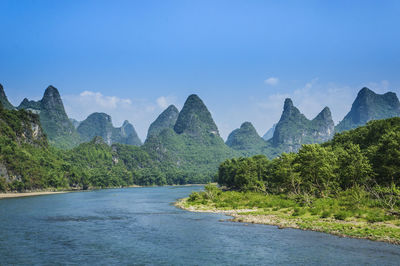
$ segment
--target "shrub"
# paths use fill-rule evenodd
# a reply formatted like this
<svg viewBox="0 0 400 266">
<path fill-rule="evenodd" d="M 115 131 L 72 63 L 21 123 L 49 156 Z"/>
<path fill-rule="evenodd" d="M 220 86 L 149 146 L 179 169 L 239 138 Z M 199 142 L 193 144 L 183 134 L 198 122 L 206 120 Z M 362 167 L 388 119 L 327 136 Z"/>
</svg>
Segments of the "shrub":
<svg viewBox="0 0 400 266">
<path fill-rule="evenodd" d="M 199 193 L 197 192 L 192 192 L 189 197 L 188 201 L 190 202 L 194 202 L 200 199 L 201 197 Z"/>
<path fill-rule="evenodd" d="M 332 214 L 330 210 L 324 210 L 321 215 L 321 218 L 329 218 Z"/>
<path fill-rule="evenodd" d="M 350 216 L 350 213 L 346 211 L 342 211 L 344 210 L 340 211 L 339 212 L 334 214 L 334 218 L 337 220 L 344 220 Z"/>
<path fill-rule="evenodd" d="M 305 214 L 307 212 L 306 209 L 302 208 L 295 208 L 293 213 L 292 216 L 301 216 Z"/>
</svg>

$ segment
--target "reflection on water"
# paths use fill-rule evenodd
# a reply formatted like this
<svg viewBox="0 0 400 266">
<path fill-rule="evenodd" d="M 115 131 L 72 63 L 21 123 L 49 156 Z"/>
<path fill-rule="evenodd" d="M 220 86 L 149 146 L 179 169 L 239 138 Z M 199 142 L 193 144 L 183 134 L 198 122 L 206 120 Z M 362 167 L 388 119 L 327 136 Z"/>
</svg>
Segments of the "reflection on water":
<svg viewBox="0 0 400 266">
<path fill-rule="evenodd" d="M 384 243 L 338 237 L 321 233 L 289 229 L 279 230 L 273 226 L 234 223 L 225 221 L 228 217 L 219 214 L 191 213 L 176 208 L 170 204 L 177 199 L 188 195 L 191 191 L 203 189 L 195 185 L 193 187 L 163 187 L 114 189 L 80 193 L 74 193 L 25 198 L 6 199 L 0 201 L 0 264 L 42 264 L 49 265 L 70 263 L 75 264 L 94 264 L 99 265 L 122 264 L 212 265 L 219 264 L 240 264 L 244 265 L 277 264 L 336 265 L 371 264 L 394 265 L 400 262 L 400 247 Z"/>
</svg>

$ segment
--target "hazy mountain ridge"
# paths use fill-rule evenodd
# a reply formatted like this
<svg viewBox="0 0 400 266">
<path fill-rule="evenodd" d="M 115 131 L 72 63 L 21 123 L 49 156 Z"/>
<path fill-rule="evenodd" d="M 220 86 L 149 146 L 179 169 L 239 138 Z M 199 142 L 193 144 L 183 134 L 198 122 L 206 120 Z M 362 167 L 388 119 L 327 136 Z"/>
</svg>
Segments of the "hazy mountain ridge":
<svg viewBox="0 0 400 266">
<path fill-rule="evenodd" d="M 115 128 L 112 123 L 112 118 L 108 114 L 102 113 L 93 113 L 87 117 L 84 121 L 80 122 L 79 127 L 78 125 L 77 130 L 81 137 L 84 142 L 88 142 L 95 137 L 98 136 L 102 137 L 107 144 L 110 145 L 114 143 L 129 144 L 138 146 L 142 144 L 133 126 L 128 121 L 124 121 L 123 125 L 119 128 Z"/>
<path fill-rule="evenodd" d="M 373 120 L 383 119 L 393 117 L 400 116 L 400 103 L 398 98 L 396 94 L 392 92 L 388 92 L 384 94 L 378 94 L 365 87 L 360 90 L 349 112 L 344 118 L 336 127 L 336 132 L 340 132 L 358 127 L 358 126 L 365 125 L 368 121 Z"/>
<path fill-rule="evenodd" d="M 349 113 L 345 117 L 335 128 L 329 107 L 325 107 L 314 119 L 309 120 L 293 104 L 292 99 L 286 99 L 280 120 L 268 132 L 272 137 L 265 141 L 258 134 L 250 122 L 244 122 L 240 128 L 235 130 L 229 135 L 225 145 L 220 146 L 223 141 L 220 137 L 218 128 L 203 101 L 196 95 L 189 95 L 181 111 L 172 105 L 162 112 L 150 126 L 148 132 L 146 149 L 153 149 L 160 153 L 168 149 L 169 157 L 174 157 L 176 162 L 183 161 L 177 154 L 187 152 L 182 148 L 172 148 L 171 144 L 175 142 L 178 146 L 191 149 L 194 144 L 195 150 L 201 146 L 210 147 L 211 143 L 218 146 L 218 150 L 226 154 L 238 153 L 245 156 L 261 153 L 273 158 L 283 152 L 296 152 L 303 144 L 324 142 L 331 139 L 335 132 L 360 126 L 370 120 L 400 116 L 400 103 L 395 93 L 389 92 L 381 95 L 375 93 L 367 88 L 363 88 L 358 94 Z M 26 109 L 38 114 L 43 128 L 49 138 L 50 143 L 59 147 L 69 148 L 75 146 L 84 141 L 89 141 L 95 136 L 101 136 L 109 146 L 114 143 L 134 145 L 142 145 L 133 125 L 126 121 L 120 128 L 113 127 L 111 117 L 104 113 L 95 113 L 90 115 L 82 123 L 67 117 L 59 92 L 55 87 L 49 85 L 40 101 L 29 101 L 26 97 L 16 109 Z M 0 99 L 5 107 L 14 108 L 8 100 L 0 84 Z M 184 137 L 178 138 L 182 133 Z M 170 130 L 162 134 L 166 129 Z M 270 137 L 265 134 L 265 138 Z"/>
</svg>

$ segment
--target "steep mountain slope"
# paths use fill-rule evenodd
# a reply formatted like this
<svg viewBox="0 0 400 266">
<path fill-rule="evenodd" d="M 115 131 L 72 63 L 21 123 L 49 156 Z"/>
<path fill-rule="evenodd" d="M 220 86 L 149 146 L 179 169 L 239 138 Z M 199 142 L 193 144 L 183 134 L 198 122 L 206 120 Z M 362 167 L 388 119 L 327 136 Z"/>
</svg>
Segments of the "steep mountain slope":
<svg viewBox="0 0 400 266">
<path fill-rule="evenodd" d="M 112 120 L 110 116 L 104 113 L 93 113 L 80 123 L 77 130 L 81 137 L 83 141 L 89 141 L 95 137 L 95 136 L 99 136 L 103 138 L 105 142 L 109 145 L 116 143 L 135 145 L 142 145 L 133 126 L 127 121 L 123 123 L 122 127 L 118 128 L 113 128 Z"/>
<path fill-rule="evenodd" d="M 8 99 L 4 91 L 4 89 L 1 83 L 0 86 L 0 102 L 5 109 L 14 110 L 15 108 L 8 100 Z"/>
<path fill-rule="evenodd" d="M 49 86 L 45 91 L 43 98 L 39 101 L 30 101 L 25 98 L 18 107 L 18 109 L 25 109 L 33 112 L 39 114 L 41 124 L 51 143 L 57 147 L 66 148 L 70 148 L 79 144 L 80 142 L 80 138 L 65 111 L 64 106 L 59 93 L 55 87 Z"/>
<path fill-rule="evenodd" d="M 309 120 L 295 107 L 290 99 L 286 99 L 284 105 L 284 109 L 281 117 L 275 129 L 273 137 L 269 141 L 278 151 L 285 152 L 295 152 L 300 148 L 302 144 L 319 143 L 329 140 L 334 135 L 334 125 L 329 108 L 325 107 L 313 120 Z"/>
<path fill-rule="evenodd" d="M 220 163 L 225 159 L 240 155 L 239 153 L 231 149 L 227 146 L 219 135 L 217 126 L 215 124 L 209 111 L 200 98 L 196 95 L 190 95 L 186 101 L 177 119 L 174 129 L 168 128 L 162 130 L 157 136 L 153 136 L 148 139 L 143 147 L 150 155 L 155 160 L 161 163 L 164 169 L 173 167 L 190 175 L 195 177 L 199 180 L 210 181 Z"/>
<path fill-rule="evenodd" d="M 170 105 L 167 109 L 162 112 L 157 118 L 150 126 L 148 130 L 147 139 L 153 136 L 157 136 L 161 131 L 167 128 L 169 128 L 173 129 L 178 117 L 179 113 L 178 109 L 173 105 Z"/>
<path fill-rule="evenodd" d="M 336 127 L 336 131 L 340 132 L 361 126 L 366 124 L 368 121 L 373 120 L 383 119 L 393 117 L 400 116 L 400 104 L 396 94 L 392 92 L 388 92 L 384 94 L 378 94 L 365 87 L 360 90 L 354 102 L 353 103 L 350 111 L 344 118 Z"/>
<path fill-rule="evenodd" d="M 265 141 L 259 136 L 254 127 L 250 122 L 244 122 L 239 129 L 235 129 L 235 130 L 231 132 L 227 139 L 226 144 L 230 147 L 242 153 L 243 155 L 248 156 L 265 153 L 266 145 L 267 147 L 267 142 Z"/>
<path fill-rule="evenodd" d="M 50 186 L 57 187 L 59 175 L 58 171 L 60 166 L 59 159 L 48 146 L 47 140 L 39 121 L 39 116 L 30 112 L 23 110 L 6 110 L 0 103 L 0 191 L 34 189 L 46 187 Z"/>
<path fill-rule="evenodd" d="M 174 131 L 178 134 L 184 133 L 193 136 L 200 137 L 212 134 L 212 135 L 219 136 L 218 129 L 210 113 L 205 105 L 201 99 L 197 95 L 193 94 L 188 97 L 177 119 L 176 123 L 174 127 Z"/>
</svg>

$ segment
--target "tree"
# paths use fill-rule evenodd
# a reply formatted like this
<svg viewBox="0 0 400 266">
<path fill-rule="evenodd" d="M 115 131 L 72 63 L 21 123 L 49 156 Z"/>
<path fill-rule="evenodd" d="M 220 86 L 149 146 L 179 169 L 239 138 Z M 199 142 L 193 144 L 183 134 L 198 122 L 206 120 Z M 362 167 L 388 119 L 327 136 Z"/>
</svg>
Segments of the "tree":
<svg viewBox="0 0 400 266">
<path fill-rule="evenodd" d="M 334 151 L 337 156 L 338 160 L 338 168 L 337 168 L 340 185 L 342 189 L 350 188 L 357 184 L 362 186 L 366 184 L 370 180 L 373 175 L 372 167 L 367 157 L 362 153 L 358 144 L 347 143 L 342 147 L 337 147 Z"/>
<path fill-rule="evenodd" d="M 305 192 L 311 193 L 316 196 L 325 197 L 329 195 L 332 191 L 336 189 L 338 185 L 337 178 L 335 171 L 337 167 L 337 159 L 334 153 L 328 148 L 324 148 L 317 144 L 310 144 L 308 145 L 303 145 L 299 152 L 295 161 L 298 165 L 297 168 L 301 178 Z"/>
<path fill-rule="evenodd" d="M 299 172 L 296 170 L 299 166 L 296 161 L 297 155 L 294 153 L 283 153 L 281 156 L 273 160 L 272 164 L 273 172 L 272 174 L 273 178 L 273 183 L 277 188 L 281 192 L 289 192 L 297 195 L 301 194 L 301 190 L 302 180 L 300 177 Z"/>
<path fill-rule="evenodd" d="M 374 169 L 378 176 L 376 180 L 378 184 L 387 185 L 391 185 L 392 183 L 399 184 L 400 180 L 400 131 L 390 131 L 384 135 L 383 135 L 377 146 L 376 152 L 374 154 L 373 161 Z"/>
</svg>

